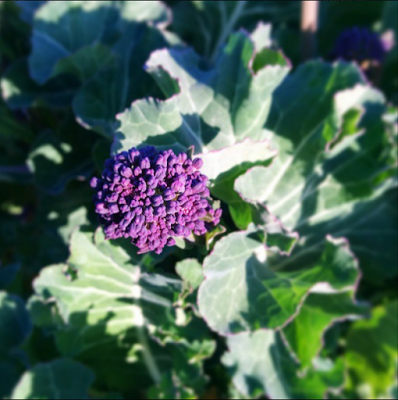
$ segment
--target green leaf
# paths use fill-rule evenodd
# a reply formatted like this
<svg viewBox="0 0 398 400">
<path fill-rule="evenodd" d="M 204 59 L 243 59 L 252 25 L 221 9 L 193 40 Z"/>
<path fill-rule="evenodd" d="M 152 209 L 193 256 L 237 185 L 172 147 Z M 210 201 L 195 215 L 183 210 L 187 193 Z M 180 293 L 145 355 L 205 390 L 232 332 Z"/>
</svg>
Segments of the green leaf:
<svg viewBox="0 0 398 400">
<path fill-rule="evenodd" d="M 1 70 L 8 66 L 11 62 L 28 53 L 29 49 L 29 35 L 30 31 L 28 26 L 19 18 L 19 10 L 14 1 L 0 1 L 0 24 L 1 28 L 0 37 L 0 66 Z"/>
<path fill-rule="evenodd" d="M 155 263 L 151 255 L 137 256 L 131 245 L 125 241 L 113 243 L 105 240 L 102 232 L 98 230 L 93 239 L 92 233 L 75 232 L 71 240 L 71 254 L 67 265 L 56 265 L 44 269 L 34 284 L 36 293 L 50 305 L 56 305 L 61 319 L 55 319 L 54 324 L 59 327 L 55 332 L 57 346 L 63 355 L 77 358 L 94 369 L 98 377 L 109 386 L 122 390 L 131 390 L 131 376 L 135 376 L 134 383 L 144 388 L 151 382 L 160 383 L 162 374 L 177 368 L 184 376 L 179 376 L 186 383 L 192 384 L 201 379 L 201 359 L 193 362 L 190 347 L 208 341 L 205 334 L 203 338 L 181 339 L 176 330 L 177 316 L 172 304 L 178 299 L 181 288 L 181 281 L 159 274 L 145 272 L 144 264 Z M 160 339 L 168 345 L 159 345 Z M 158 340 L 152 340 L 155 335 Z"/>
<path fill-rule="evenodd" d="M 332 327 L 335 323 L 348 320 L 353 320 L 358 319 L 367 313 L 368 309 L 366 305 L 357 304 L 352 300 L 353 294 L 351 293 L 329 294 L 313 293 L 306 300 L 300 311 L 299 315 L 288 325 L 283 330 L 283 335 L 291 349 L 299 361 L 303 368 L 309 367 L 324 345 L 324 337 L 326 330 Z"/>
<path fill-rule="evenodd" d="M 201 172 L 207 176 L 211 182 L 211 190 L 212 194 L 229 205 L 242 202 L 241 197 L 234 191 L 234 184 L 236 179 L 250 168 L 260 165 L 269 165 L 272 159 L 276 155 L 276 151 L 272 149 L 269 141 L 259 142 L 254 142 L 248 139 L 243 142 L 218 150 L 213 151 L 199 156 L 204 162 Z"/>
<path fill-rule="evenodd" d="M 14 390 L 11 399 L 89 399 L 88 390 L 94 380 L 94 376 L 91 370 L 79 363 L 68 359 L 59 359 L 50 363 L 38 365 L 31 370 L 25 373 Z"/>
<path fill-rule="evenodd" d="M 187 290 L 196 290 L 204 280 L 203 270 L 201 264 L 195 259 L 186 259 L 176 264 L 176 270 L 177 274 L 181 277 Z"/>
<path fill-rule="evenodd" d="M 268 265 L 266 248 L 264 244 L 255 233 L 239 232 L 226 236 L 216 244 L 213 251 L 204 261 L 204 272 L 206 280 L 202 284 L 199 291 L 199 310 L 210 327 L 222 335 L 256 330 L 262 328 L 273 329 L 280 328 L 296 316 L 303 301 L 310 292 L 316 290 L 326 290 L 343 291 L 352 289 L 358 278 L 358 270 L 356 262 L 343 240 L 327 238 L 321 258 L 307 260 L 307 264 L 299 264 L 288 271 L 275 271 Z"/>
<path fill-rule="evenodd" d="M 26 361 L 24 353 L 19 348 L 26 340 L 30 333 L 32 328 L 29 314 L 26 309 L 24 303 L 20 297 L 2 292 L 0 292 L 0 386 L 0 394 L 1 398 L 9 397 L 14 386 L 18 381 L 24 369 Z"/>
<path fill-rule="evenodd" d="M 31 1 L 18 0 L 14 2 L 17 4 L 21 11 L 20 15 L 22 19 L 26 22 L 31 24 L 33 21 L 34 15 L 38 8 L 43 5 L 46 1 L 41 0 L 37 1 L 31 0 L 33 1 Z"/>
<path fill-rule="evenodd" d="M 112 137 L 117 125 L 116 115 L 129 107 L 134 100 L 148 95 L 152 93 L 157 94 L 157 91 L 153 92 L 154 82 L 143 69 L 144 64 L 154 49 L 170 46 L 170 41 L 166 33 L 145 24 L 131 24 L 126 28 L 118 42 L 113 46 L 112 50 L 117 56 L 116 61 L 111 67 L 104 70 L 99 73 L 83 87 L 74 100 L 73 107 L 75 113 L 82 125 L 98 132 L 107 137 Z"/>
<path fill-rule="evenodd" d="M 386 391 L 396 383 L 396 377 L 398 357 L 398 341 L 396 333 L 398 328 L 397 324 L 398 304 L 396 301 L 385 306 L 380 306 L 373 309 L 371 319 L 356 322 L 351 328 L 348 335 L 346 353 L 345 357 L 347 366 L 354 384 L 360 397 L 368 399 L 377 398 L 382 398 L 387 395 Z"/>
<path fill-rule="evenodd" d="M 24 371 L 25 367 L 18 356 L 14 357 L 13 355 L 5 356 L 0 355 L 0 375 L 2 379 L 0 381 L 0 398 L 9 398 L 15 386 L 18 382 L 21 376 Z"/>
<path fill-rule="evenodd" d="M 60 107 L 69 106 L 79 86 L 78 80 L 72 76 L 62 76 L 49 80 L 45 85 L 40 85 L 33 81 L 29 74 L 27 59 L 20 59 L 12 64 L 8 70 L 4 74 L 1 79 L 1 88 L 4 99 L 7 105 L 12 109 L 26 108 L 32 105 L 43 104 L 50 107 Z"/>
<path fill-rule="evenodd" d="M 297 231 L 301 237 L 290 264 L 296 265 L 301 252 L 319 252 L 319 245 L 328 233 L 336 237 L 345 236 L 354 242 L 353 250 L 364 262 L 366 278 L 381 280 L 396 275 L 396 253 L 391 243 L 397 238 L 397 225 L 390 203 L 389 189 L 396 186 L 396 161 L 390 159 L 385 150 L 389 139 L 382 119 L 385 103 L 383 96 L 375 89 L 359 85 L 347 90 L 339 91 L 360 81 L 359 71 L 353 65 L 343 64 L 328 65 L 315 61 L 299 67 L 275 92 L 274 105 L 266 125 L 270 130 L 270 140 L 279 151 L 272 164 L 267 168 L 255 167 L 235 181 L 235 190 L 250 203 L 264 203 L 270 213 L 277 217 L 289 231 Z M 365 247 L 374 236 L 368 228 L 372 221 L 377 223 L 377 232 L 381 235 L 376 248 L 372 243 L 372 249 Z M 365 266 L 371 253 L 373 266 Z M 307 111 L 308 104 L 312 104 L 311 111 Z M 371 273 L 380 270 L 378 276 Z"/>
<path fill-rule="evenodd" d="M 17 296 L 11 295 L 4 292 L 0 292 L 0 353 L 6 353 L 22 345 L 30 333 L 31 329 L 31 324 L 29 315 L 22 300 Z"/>
<path fill-rule="evenodd" d="M 249 37 L 242 32 L 231 36 L 228 44 L 218 58 L 217 64 L 211 69 L 205 70 L 201 69 L 201 58 L 190 49 L 167 49 L 154 52 L 146 65 L 146 69 L 154 78 L 166 96 L 171 98 L 165 101 L 150 99 L 134 102 L 131 108 L 118 116 L 121 125 L 115 136 L 113 153 L 139 145 L 150 144 L 163 148 L 172 148 L 178 151 L 185 151 L 193 145 L 198 153 L 219 149 L 229 146 L 248 138 L 258 142 L 264 139 L 263 125 L 269 113 L 273 92 L 289 71 L 288 67 L 281 65 L 266 65 L 254 75 L 250 65 L 255 49 Z"/>
<path fill-rule="evenodd" d="M 73 2 L 49 2 L 37 11 L 34 18 L 32 44 L 32 53 L 29 59 L 29 65 L 32 78 L 40 84 L 44 83 L 59 72 L 65 70 L 65 62 L 80 69 L 82 57 L 93 64 L 95 58 L 104 63 L 98 56 L 97 50 L 104 51 L 96 44 L 100 43 L 112 45 L 114 40 L 115 33 L 130 21 L 141 22 L 149 22 L 164 24 L 168 21 L 167 10 L 160 2 L 145 2 L 144 4 L 136 2 L 88 1 L 75 1 Z M 88 55 L 86 56 L 78 51 L 88 48 L 94 59 Z"/>
<path fill-rule="evenodd" d="M 0 290 L 2 290 L 6 288 L 14 279 L 20 267 L 20 264 L 16 263 L 4 266 L 1 265 L 1 262 L 0 265 Z"/>
<path fill-rule="evenodd" d="M 34 137 L 33 132 L 25 125 L 17 120 L 8 109 L 4 103 L 0 100 L 0 139 L 2 142 L 4 137 L 6 139 L 17 140 L 21 140 L 28 143 L 31 142 Z"/>
<path fill-rule="evenodd" d="M 294 2 L 284 1 L 258 1 L 254 3 L 250 1 L 183 1 L 178 3 L 174 10 L 175 15 L 173 23 L 174 30 L 192 45 L 198 53 L 203 55 L 212 61 L 216 59 L 219 49 L 225 44 L 232 33 L 240 28 L 244 28 L 251 30 L 261 21 L 272 22 L 276 27 L 279 24 L 287 22 L 295 22 L 299 20 L 299 4 Z"/>
<path fill-rule="evenodd" d="M 344 364 L 339 361 L 335 364 L 327 360 L 318 360 L 315 368 L 309 370 L 304 376 L 300 376 L 297 366 L 286 349 L 278 333 L 270 331 L 259 331 L 252 334 L 241 334 L 227 338 L 229 352 L 224 355 L 223 362 L 232 377 L 234 384 L 240 393 L 251 398 L 256 398 L 265 394 L 271 398 L 284 399 L 323 399 L 328 391 L 334 389 L 338 389 L 344 384 Z"/>
<path fill-rule="evenodd" d="M 79 177 L 80 178 L 88 177 L 93 169 L 93 164 L 91 158 L 91 153 L 92 145 L 96 138 L 92 133 L 85 130 L 68 118 L 60 126 L 58 130 L 55 134 L 49 131 L 42 133 L 34 143 L 28 158 L 28 165 L 33 173 L 38 186 L 51 194 L 58 194 L 62 192 L 69 181 Z M 81 139 L 85 136 L 85 140 Z"/>
</svg>

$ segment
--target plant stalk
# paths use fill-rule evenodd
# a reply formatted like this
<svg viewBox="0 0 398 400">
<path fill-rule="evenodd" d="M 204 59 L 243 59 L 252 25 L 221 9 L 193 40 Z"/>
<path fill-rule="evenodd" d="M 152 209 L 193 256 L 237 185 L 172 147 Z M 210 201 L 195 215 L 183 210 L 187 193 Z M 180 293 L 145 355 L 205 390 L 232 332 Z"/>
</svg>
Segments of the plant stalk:
<svg viewBox="0 0 398 400">
<path fill-rule="evenodd" d="M 301 20 L 301 52 L 303 60 L 307 60 L 314 57 L 317 51 L 317 43 L 316 36 L 318 25 L 319 1 L 313 1 L 302 1 Z"/>
</svg>

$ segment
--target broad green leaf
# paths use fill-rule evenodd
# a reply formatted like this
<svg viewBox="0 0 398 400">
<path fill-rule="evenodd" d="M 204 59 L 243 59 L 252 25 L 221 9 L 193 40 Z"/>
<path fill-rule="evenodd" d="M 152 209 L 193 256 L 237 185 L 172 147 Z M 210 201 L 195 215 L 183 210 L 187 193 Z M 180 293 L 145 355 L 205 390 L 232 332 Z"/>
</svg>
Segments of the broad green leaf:
<svg viewBox="0 0 398 400">
<path fill-rule="evenodd" d="M 21 19 L 19 15 L 19 9 L 14 1 L 0 1 L 0 8 L 0 69 L 2 70 L 15 60 L 27 54 L 29 50 L 29 35 L 30 31 L 28 26 Z"/>
<path fill-rule="evenodd" d="M 80 79 L 80 81 L 85 82 L 89 81 L 96 74 L 105 69 L 115 67 L 118 58 L 110 48 L 100 43 L 94 43 L 92 46 L 83 48 L 77 51 L 71 56 L 59 61 L 55 69 L 55 76 L 66 74 L 73 75 Z"/>
<path fill-rule="evenodd" d="M 164 24 L 168 19 L 166 8 L 159 2 L 134 2 L 122 1 L 118 2 L 106 1 L 69 1 L 67 2 L 49 2 L 37 11 L 34 18 L 32 44 L 33 49 L 29 61 L 30 72 L 34 80 L 42 84 L 57 73 L 57 68 L 64 69 L 60 64 L 69 58 L 66 62 L 74 64 L 79 68 L 82 55 L 74 55 L 82 49 L 88 48 L 93 57 L 97 57 L 96 52 L 88 47 L 98 45 L 96 43 L 113 44 L 115 33 L 130 21 L 141 22 L 149 21 Z M 90 62 L 94 62 L 88 56 L 86 60 Z"/>
<path fill-rule="evenodd" d="M 210 152 L 199 156 L 204 162 L 201 172 L 207 176 L 211 182 L 211 191 L 215 196 L 228 204 L 240 203 L 242 200 L 234 189 L 234 183 L 237 177 L 241 175 L 250 168 L 259 165 L 269 165 L 276 152 L 272 147 L 268 141 L 260 142 L 254 142 L 250 140 L 246 140 L 232 146 Z"/>
<path fill-rule="evenodd" d="M 353 293 L 326 294 L 318 293 L 312 293 L 305 301 L 304 305 L 301 307 L 299 315 L 288 325 L 283 330 L 283 335 L 291 349 L 299 361 L 301 366 L 305 368 L 310 366 L 312 362 L 321 350 L 324 344 L 324 338 L 326 331 L 336 323 L 342 321 L 359 319 L 367 313 L 368 309 L 366 305 L 362 304 L 356 304 L 352 297 Z"/>
<path fill-rule="evenodd" d="M 56 265 L 44 269 L 34 284 L 36 293 L 43 299 L 47 299 L 57 307 L 61 320 L 56 319 L 54 323 L 58 326 L 55 335 L 58 348 L 63 355 L 77 358 L 94 369 L 98 377 L 112 387 L 122 390 L 131 390 L 131 376 L 135 376 L 135 383 L 145 388 L 152 381 L 156 383 L 160 382 L 162 374 L 174 369 L 178 369 L 180 378 L 193 385 L 198 380 L 202 379 L 201 360 L 190 360 L 191 346 L 208 343 L 206 330 L 203 335 L 193 337 L 192 342 L 183 335 L 181 339 L 177 331 L 184 328 L 175 325 L 178 319 L 173 304 L 177 300 L 181 287 L 180 281 L 157 273 L 148 274 L 143 265 L 154 262 L 151 256 L 137 256 L 130 244 L 125 241 L 118 244 L 105 241 L 102 232 L 97 231 L 93 240 L 92 233 L 75 232 L 71 240 L 71 254 L 67 265 Z M 160 339 L 165 345 L 159 345 Z M 154 335 L 159 341 L 153 340 Z"/>
<path fill-rule="evenodd" d="M 356 262 L 343 240 L 327 238 L 322 255 L 319 259 L 313 259 L 307 260 L 307 264 L 300 264 L 287 271 L 275 271 L 268 265 L 266 247 L 256 233 L 238 232 L 226 236 L 216 244 L 213 251 L 204 261 L 204 268 L 205 280 L 202 284 L 199 291 L 199 309 L 209 326 L 214 330 L 223 335 L 248 331 L 254 331 L 261 328 L 273 329 L 280 328 L 291 320 L 298 313 L 300 306 L 311 291 L 318 290 L 346 291 L 352 289 L 358 278 L 358 270 Z"/>
<path fill-rule="evenodd" d="M 94 380 L 94 376 L 91 370 L 79 363 L 68 359 L 59 359 L 46 364 L 39 364 L 24 374 L 14 390 L 11 399 L 89 399 L 88 390 Z"/>
<path fill-rule="evenodd" d="M 143 144 L 150 144 L 184 151 L 194 145 L 197 153 L 205 152 L 229 146 L 248 138 L 258 142 L 265 138 L 263 126 L 269 112 L 273 92 L 290 70 L 286 65 L 265 65 L 255 75 L 251 69 L 250 62 L 255 53 L 254 46 L 249 37 L 242 32 L 231 36 L 228 45 L 220 54 L 214 68 L 206 70 L 201 68 L 201 58 L 190 49 L 167 49 L 154 52 L 146 65 L 146 69 L 154 78 L 164 93 L 169 99 L 165 101 L 150 99 L 134 102 L 131 108 L 118 116 L 121 125 L 115 136 L 113 153 Z"/>
<path fill-rule="evenodd" d="M 20 267 L 20 264 L 16 263 L 4 266 L 0 264 L 0 290 L 2 290 L 6 288 L 14 279 Z"/>
<path fill-rule="evenodd" d="M 397 317 L 398 313 L 398 304 L 396 301 L 385 306 L 380 306 L 373 309 L 371 319 L 356 322 L 351 328 L 348 335 L 346 353 L 345 358 L 348 369 L 359 396 L 366 399 L 382 398 L 386 395 L 389 388 L 393 386 L 396 381 L 396 377 L 398 358 L 398 338 L 396 334 L 398 329 Z"/>
<path fill-rule="evenodd" d="M 20 346 L 25 341 L 31 330 L 31 324 L 29 315 L 21 298 L 17 296 L 11 295 L 4 292 L 0 292 L 0 353 L 6 353 Z"/>
<path fill-rule="evenodd" d="M 0 386 L 0 396 L 3 398 L 10 396 L 14 386 L 18 381 L 25 367 L 25 355 L 19 348 L 26 340 L 30 333 L 32 328 L 29 314 L 26 309 L 23 300 L 19 297 L 4 292 L 0 292 Z"/>
<path fill-rule="evenodd" d="M 34 202 L 35 191 L 29 186 L 26 191 L 21 191 L 22 185 L 16 187 L 16 197 L 21 202 L 23 209 L 14 219 L 9 218 L 5 219 L 1 218 L 0 230 L 1 240 L 0 252 L 5 245 L 5 254 L 14 254 L 15 259 L 19 261 L 26 277 L 31 279 L 38 274 L 41 268 L 51 264 L 64 262 L 68 256 L 70 236 L 80 225 L 87 225 L 91 221 L 98 221 L 92 209 L 92 191 L 87 181 L 83 182 L 74 181 L 70 183 L 65 191 L 57 197 L 41 194 L 39 203 L 33 214 L 31 206 Z M 29 221 L 21 223 L 24 219 L 24 213 L 28 213 Z"/>
<path fill-rule="evenodd" d="M 91 159 L 91 154 L 92 144 L 96 138 L 94 134 L 85 130 L 71 120 L 67 119 L 61 123 L 57 132 L 55 133 L 48 131 L 42 133 L 34 143 L 28 158 L 28 164 L 35 177 L 36 184 L 41 188 L 51 194 L 58 194 L 64 190 L 66 184 L 72 179 L 88 177 L 93 169 L 93 163 Z"/>
<path fill-rule="evenodd" d="M 299 375 L 298 368 L 285 347 L 278 333 L 266 330 L 250 334 L 242 334 L 230 337 L 227 341 L 229 350 L 223 357 L 223 363 L 227 368 L 238 391 L 245 396 L 255 398 L 265 394 L 271 398 L 284 399 L 323 399 L 329 390 L 338 389 L 344 384 L 344 364 L 339 361 L 335 364 L 328 360 L 318 360 L 315 368 L 308 370 L 305 375 Z"/>
<path fill-rule="evenodd" d="M 247 201 L 266 204 L 268 210 L 280 220 L 288 230 L 297 231 L 301 238 L 291 261 L 282 261 L 283 265 L 297 265 L 300 252 L 319 252 L 319 244 L 328 233 L 336 237 L 346 236 L 355 243 L 353 250 L 365 260 L 371 252 L 375 270 L 381 270 L 378 279 L 382 280 L 397 273 L 393 262 L 396 257 L 393 247 L 386 248 L 397 236 L 397 227 L 390 210 L 385 213 L 385 207 L 391 210 L 389 189 L 396 186 L 396 170 L 385 150 L 388 140 L 382 118 L 384 111 L 384 98 L 377 90 L 360 85 L 338 92 L 346 86 L 351 86 L 360 80 L 359 73 L 353 65 L 341 64 L 329 65 L 318 62 L 310 62 L 298 68 L 277 90 L 274 97 L 274 106 L 266 126 L 271 129 L 270 140 L 278 150 L 278 154 L 269 168 L 256 167 L 237 179 L 235 188 Z M 366 248 L 373 231 L 367 230 L 371 221 L 377 221 L 381 248 Z M 370 267 L 364 271 L 373 280 Z M 309 113 L 305 111 L 308 104 L 313 104 Z M 294 98 L 289 95 L 293 90 L 296 94 Z"/>
<path fill-rule="evenodd" d="M 25 369 L 25 366 L 18 356 L 10 355 L 6 356 L 0 355 L 0 377 L 1 375 L 0 384 L 0 398 L 9 398 L 15 386 L 18 382 L 21 376 Z"/>
<path fill-rule="evenodd" d="M 245 210 L 246 204 L 234 189 L 234 184 L 237 178 L 244 173 L 250 168 L 261 165 L 266 166 L 271 163 L 277 152 L 272 149 L 268 141 L 255 142 L 248 139 L 243 142 L 218 150 L 212 151 L 198 156 L 205 162 L 201 170 L 210 180 L 210 188 L 212 195 L 229 205 L 230 211 L 235 223 L 240 228 L 245 230 L 252 221 L 252 215 Z"/>
<path fill-rule="evenodd" d="M 27 1 L 23 0 L 18 0 L 14 2 L 18 5 L 20 9 L 20 13 L 21 19 L 30 24 L 33 22 L 34 15 L 38 8 L 42 6 L 46 1 L 41 0 L 35 1 L 37 0 L 32 0 Z"/>
<path fill-rule="evenodd" d="M 116 115 L 128 108 L 135 99 L 147 96 L 152 93 L 157 95 L 158 91 L 153 92 L 154 83 L 142 68 L 153 50 L 169 46 L 172 42 L 165 32 L 144 24 L 132 24 L 127 26 L 118 42 L 114 44 L 112 51 L 118 56 L 112 66 L 100 72 L 82 88 L 74 100 L 73 108 L 77 117 L 83 126 L 88 127 L 108 137 L 112 137 L 117 125 Z"/>
<path fill-rule="evenodd" d="M 255 2 L 249 1 L 183 1 L 178 3 L 174 10 L 175 15 L 173 23 L 174 30 L 184 38 L 189 44 L 193 46 L 198 53 L 203 55 L 211 61 L 214 61 L 220 48 L 225 44 L 232 33 L 242 28 L 252 30 L 261 21 L 272 22 L 275 27 L 284 22 L 294 22 L 299 20 L 299 4 L 295 2 L 285 1 L 259 1 Z"/>
<path fill-rule="evenodd" d="M 34 135 L 30 128 L 17 120 L 3 102 L 0 99 L 0 144 L 4 139 L 15 140 L 21 140 L 28 143 L 32 141 L 34 137 Z"/>
<path fill-rule="evenodd" d="M 20 59 L 11 65 L 10 67 L 1 78 L 1 88 L 3 97 L 7 105 L 12 109 L 28 108 L 32 105 L 43 104 L 52 107 L 61 107 L 68 106 L 71 102 L 79 86 L 78 80 L 72 76 L 62 76 L 49 80 L 45 85 L 40 85 L 33 81 L 29 75 L 27 59 Z"/>
</svg>

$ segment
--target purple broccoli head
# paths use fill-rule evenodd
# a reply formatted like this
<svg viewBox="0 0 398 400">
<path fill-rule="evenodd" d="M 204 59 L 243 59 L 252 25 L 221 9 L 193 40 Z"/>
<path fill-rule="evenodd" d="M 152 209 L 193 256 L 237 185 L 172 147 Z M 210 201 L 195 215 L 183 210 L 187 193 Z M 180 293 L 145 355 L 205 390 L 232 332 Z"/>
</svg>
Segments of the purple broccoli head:
<svg viewBox="0 0 398 400">
<path fill-rule="evenodd" d="M 158 254 L 162 252 L 165 246 L 173 246 L 175 242 L 174 237 L 189 237 L 192 233 L 196 235 L 203 235 L 220 223 L 221 209 L 214 210 L 211 205 L 210 192 L 206 186 L 208 178 L 199 171 L 203 163 L 201 159 L 190 160 L 185 153 L 176 154 L 171 150 L 159 152 L 153 147 L 148 146 L 141 149 L 132 148 L 131 150 L 122 152 L 107 160 L 101 179 L 93 177 L 90 184 L 97 192 L 94 198 L 96 212 L 100 217 L 107 239 L 131 238 L 133 244 L 139 248 L 139 253 L 154 251 Z"/>
<path fill-rule="evenodd" d="M 340 34 L 336 41 L 333 55 L 335 59 L 340 58 L 349 61 L 355 61 L 364 68 L 373 64 L 378 64 L 382 63 L 388 50 L 383 42 L 382 38 L 368 28 L 354 27 L 345 30 Z"/>
</svg>

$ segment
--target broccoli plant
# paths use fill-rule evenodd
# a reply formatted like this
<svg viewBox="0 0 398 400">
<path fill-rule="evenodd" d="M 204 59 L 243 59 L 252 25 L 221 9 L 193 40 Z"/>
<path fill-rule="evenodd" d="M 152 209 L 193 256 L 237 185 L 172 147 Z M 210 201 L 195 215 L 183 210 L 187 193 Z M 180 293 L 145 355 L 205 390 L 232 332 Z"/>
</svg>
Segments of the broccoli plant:
<svg viewBox="0 0 398 400">
<path fill-rule="evenodd" d="M 384 92 L 366 78 L 366 60 L 388 67 L 391 60 L 371 22 L 377 17 L 386 28 L 386 12 L 379 3 L 351 26 L 367 26 L 340 32 L 332 57 L 299 62 L 285 46 L 287 36 L 298 30 L 299 2 L 225 2 L 91 1 L 0 2 L 0 14 L 13 29 L 4 46 L 1 42 L 0 169 L 0 397 L 16 399 L 125 398 L 169 399 L 232 398 L 330 399 L 389 398 L 395 397 L 398 354 L 397 333 L 397 114 L 390 91 Z M 334 21 L 350 7 L 341 2 L 320 10 Z"/>
</svg>

